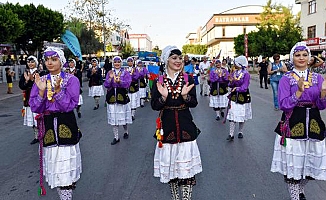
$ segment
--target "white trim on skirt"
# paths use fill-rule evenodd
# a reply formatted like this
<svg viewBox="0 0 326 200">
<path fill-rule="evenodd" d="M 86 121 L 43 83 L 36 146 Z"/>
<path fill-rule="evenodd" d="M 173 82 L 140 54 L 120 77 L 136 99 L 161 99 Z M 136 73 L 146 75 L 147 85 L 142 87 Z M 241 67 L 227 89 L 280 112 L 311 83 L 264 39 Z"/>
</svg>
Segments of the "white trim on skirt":
<svg viewBox="0 0 326 200">
<path fill-rule="evenodd" d="M 96 96 L 102 96 L 104 95 L 104 91 L 102 85 L 98 85 L 100 86 L 95 86 L 89 87 L 89 95 L 87 95 L 93 97 Z"/>
<path fill-rule="evenodd" d="M 120 104 L 114 103 L 116 104 L 107 104 L 107 108 L 108 124 L 113 125 L 121 125 L 132 124 L 132 120 L 130 103 L 124 104 Z"/>
<path fill-rule="evenodd" d="M 227 98 L 228 94 L 224 94 L 226 95 L 215 95 L 217 96 L 210 95 L 210 98 L 209 107 L 216 108 L 226 108 L 228 104 L 229 99 Z"/>
<path fill-rule="evenodd" d="M 139 93 L 138 91 L 134 93 L 128 93 L 128 95 L 130 99 L 130 103 L 131 109 L 135 109 L 139 107 L 140 107 L 140 100 Z"/>
<path fill-rule="evenodd" d="M 25 125 L 29 127 L 33 127 L 33 126 L 37 127 L 37 122 L 35 118 L 37 115 L 37 113 L 34 113 L 32 112 L 30 107 L 26 107 L 24 106 L 23 108 L 24 110 L 23 125 Z"/>
<path fill-rule="evenodd" d="M 244 122 L 247 120 L 252 119 L 252 114 L 251 103 L 239 104 L 232 101 L 231 102 L 231 107 L 228 111 L 227 119 L 236 122 Z"/>
</svg>

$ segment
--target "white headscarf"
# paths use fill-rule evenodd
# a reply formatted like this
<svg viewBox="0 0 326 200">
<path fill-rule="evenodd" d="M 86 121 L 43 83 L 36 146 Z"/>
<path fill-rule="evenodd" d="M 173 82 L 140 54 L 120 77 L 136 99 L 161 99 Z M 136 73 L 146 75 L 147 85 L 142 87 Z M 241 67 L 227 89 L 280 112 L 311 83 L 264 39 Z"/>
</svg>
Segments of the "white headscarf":
<svg viewBox="0 0 326 200">
<path fill-rule="evenodd" d="M 65 59 L 64 53 L 61 49 L 54 47 L 48 47 L 44 52 L 44 57 L 49 57 L 53 56 L 58 57 L 61 63 L 61 67 L 63 67 L 66 62 L 66 57 Z"/>
<path fill-rule="evenodd" d="M 167 65 L 167 61 L 172 50 L 174 50 L 179 49 L 175 46 L 170 46 L 170 45 L 166 47 L 162 50 L 161 60 L 166 64 L 164 65 Z"/>
<path fill-rule="evenodd" d="M 36 68 L 37 68 L 39 63 L 38 62 L 37 58 L 36 57 L 31 55 L 31 57 L 30 55 L 27 59 L 27 61 L 34 60 L 36 65 L 35 69 Z"/>
<path fill-rule="evenodd" d="M 302 42 L 304 41 L 300 42 L 297 42 L 292 48 L 290 52 L 290 61 L 293 65 L 293 57 L 294 53 L 298 52 L 299 51 L 307 51 L 308 53 L 308 55 L 309 59 L 308 57 L 309 61 L 311 57 L 311 53 L 309 48 L 307 47 L 306 42 Z"/>
<path fill-rule="evenodd" d="M 242 55 L 237 57 L 234 59 L 234 64 L 237 66 L 242 68 L 243 69 L 247 67 L 248 65 L 248 61 L 246 57 Z"/>
</svg>

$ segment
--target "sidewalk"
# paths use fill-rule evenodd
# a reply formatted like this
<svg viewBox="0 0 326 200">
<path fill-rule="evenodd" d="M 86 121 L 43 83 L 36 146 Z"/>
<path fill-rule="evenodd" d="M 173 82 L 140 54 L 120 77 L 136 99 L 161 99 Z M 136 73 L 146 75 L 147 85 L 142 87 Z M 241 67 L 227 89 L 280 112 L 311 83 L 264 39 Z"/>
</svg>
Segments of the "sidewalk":
<svg viewBox="0 0 326 200">
<path fill-rule="evenodd" d="M 7 94 L 7 83 L 0 83 L 0 101 L 10 98 L 20 96 L 22 97 L 22 91 L 19 87 L 19 81 L 14 81 L 13 84 L 13 88 L 12 90 L 14 94 Z"/>
</svg>

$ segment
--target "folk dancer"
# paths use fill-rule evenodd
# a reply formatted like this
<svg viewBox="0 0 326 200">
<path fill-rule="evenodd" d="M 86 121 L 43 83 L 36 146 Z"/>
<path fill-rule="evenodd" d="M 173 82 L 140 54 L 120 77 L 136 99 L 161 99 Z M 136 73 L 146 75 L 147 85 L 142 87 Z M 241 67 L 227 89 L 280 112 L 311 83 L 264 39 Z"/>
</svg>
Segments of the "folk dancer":
<svg viewBox="0 0 326 200">
<path fill-rule="evenodd" d="M 93 97 L 95 101 L 95 106 L 93 109 L 93 110 L 97 110 L 99 107 L 99 102 L 100 96 L 102 96 L 104 95 L 104 91 L 102 86 L 103 82 L 102 73 L 101 69 L 99 67 L 98 60 L 95 58 L 94 57 L 91 61 L 91 67 L 88 69 L 87 76 L 89 79 L 89 96 Z"/>
<path fill-rule="evenodd" d="M 325 124 L 321 118 L 320 111 L 326 109 L 326 82 L 320 74 L 310 71 L 308 63 L 311 55 L 310 51 L 305 42 L 297 42 L 290 51 L 290 62 L 293 63 L 294 69 L 284 74 L 280 80 L 278 92 L 278 100 L 280 108 L 283 112 L 281 119 L 275 131 L 277 133 L 274 145 L 274 152 L 271 167 L 271 171 L 280 173 L 284 176 L 284 180 L 288 186 L 288 190 L 292 200 L 306 200 L 304 188 L 309 180 L 326 180 L 326 157 Z"/>
<path fill-rule="evenodd" d="M 228 85 L 229 79 L 228 81 L 229 74 L 227 69 L 221 67 L 221 62 L 218 58 L 215 61 L 215 66 L 210 72 L 210 99 L 209 106 L 213 108 L 216 113 L 216 120 L 219 121 L 221 117 L 224 118 L 224 110 L 228 105 Z"/>
<path fill-rule="evenodd" d="M 173 200 L 179 200 L 179 186 L 181 186 L 181 194 L 183 200 L 190 200 L 192 195 L 192 189 L 196 182 L 195 175 L 202 171 L 202 167 L 200 154 L 196 140 L 200 132 L 193 121 L 189 108 L 197 106 L 196 90 L 194 86 L 194 80 L 188 75 L 182 72 L 183 62 L 181 52 L 176 46 L 168 46 L 163 49 L 162 58 L 165 64 L 165 74 L 160 76 L 153 84 L 152 93 L 151 105 L 154 110 L 160 111 L 159 116 L 156 121 L 157 130 L 154 136 L 157 140 L 154 157 L 154 176 L 160 178 L 161 183 L 169 183 Z"/>
<path fill-rule="evenodd" d="M 140 75 L 139 78 L 139 88 L 140 106 L 143 107 L 144 107 L 144 103 L 147 97 L 147 84 L 148 80 L 150 77 L 149 71 L 147 69 L 143 64 L 142 61 L 139 60 L 137 63 L 137 67 Z"/>
<path fill-rule="evenodd" d="M 243 130 L 245 121 L 252 119 L 251 99 L 249 91 L 249 87 L 250 75 L 246 69 L 248 62 L 246 56 L 239 56 L 234 59 L 234 67 L 235 71 L 229 77 L 229 87 L 231 90 L 229 97 L 229 102 L 227 118 L 230 123 L 230 130 L 229 135 L 227 138 L 228 141 L 234 141 L 234 134 L 236 122 L 239 122 L 239 127 L 238 138 L 243 138 Z"/>
<path fill-rule="evenodd" d="M 129 72 L 131 76 L 132 80 L 129 88 L 128 93 L 130 100 L 131 112 L 132 120 L 135 120 L 135 116 L 136 110 L 139 106 L 140 107 L 139 88 L 139 72 L 137 67 L 135 66 L 134 65 L 134 61 L 132 57 L 128 57 L 127 60 L 128 67 L 127 69 Z"/>
<path fill-rule="evenodd" d="M 68 62 L 69 66 L 66 70 L 66 74 L 67 73 L 71 74 L 77 77 L 80 82 L 82 80 L 78 77 L 80 77 L 82 72 L 81 71 L 81 70 L 76 67 L 76 61 L 74 59 L 70 59 Z M 80 109 L 82 104 L 83 104 L 83 99 L 82 94 L 83 92 L 81 88 L 80 87 L 80 92 L 78 104 L 76 109 L 78 117 L 79 118 L 81 118 L 81 113 Z M 81 86 L 81 83 L 80 84 Z"/>
<path fill-rule="evenodd" d="M 129 136 L 128 128 L 127 124 L 132 124 L 130 101 L 128 94 L 128 89 L 131 83 L 131 76 L 128 71 L 121 68 L 122 60 L 118 55 L 113 58 L 113 69 L 108 72 L 104 84 L 105 88 L 107 88 L 106 103 L 107 101 L 107 108 L 108 124 L 113 125 L 114 138 L 110 145 L 114 145 L 120 142 L 118 131 L 119 126 L 122 125 L 124 129 L 124 133 L 123 138 L 128 140 Z"/>
<path fill-rule="evenodd" d="M 41 195 L 45 195 L 45 189 L 43 183 L 43 174 L 51 189 L 56 188 L 61 200 L 72 200 L 72 190 L 76 187 L 76 183 L 80 178 L 80 174 L 82 173 L 81 156 L 79 145 L 79 141 L 81 137 L 81 133 L 77 125 L 75 115 L 73 110 L 78 104 L 80 84 L 76 77 L 61 70 L 66 60 L 63 51 L 57 48 L 49 47 L 44 51 L 45 63 L 50 74 L 40 77 L 37 73 L 35 76 L 35 83 L 32 88 L 29 103 L 32 111 L 38 114 L 39 135 L 40 145 L 40 183 Z"/>
<path fill-rule="evenodd" d="M 38 134 L 37 123 L 35 118 L 37 114 L 32 112 L 29 104 L 30 94 L 35 80 L 34 80 L 36 73 L 40 73 L 39 72 L 37 68 L 38 64 L 37 58 L 33 56 L 28 56 L 27 61 L 28 69 L 25 70 L 24 74 L 22 74 L 20 78 L 19 85 L 20 89 L 23 90 L 23 104 L 22 115 L 24 120 L 23 121 L 23 125 L 30 127 L 32 127 L 34 132 L 34 138 L 30 143 L 30 144 L 34 144 L 39 142 L 38 138 Z"/>
</svg>

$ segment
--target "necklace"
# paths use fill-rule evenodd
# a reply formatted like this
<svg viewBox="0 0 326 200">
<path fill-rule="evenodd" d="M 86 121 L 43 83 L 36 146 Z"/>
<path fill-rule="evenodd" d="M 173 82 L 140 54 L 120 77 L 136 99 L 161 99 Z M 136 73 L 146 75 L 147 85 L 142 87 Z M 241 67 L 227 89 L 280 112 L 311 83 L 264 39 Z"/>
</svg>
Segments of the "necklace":
<svg viewBox="0 0 326 200">
<path fill-rule="evenodd" d="M 240 80 L 241 79 L 243 75 L 242 70 L 239 70 L 239 72 L 236 71 L 234 74 L 234 79 L 236 80 Z"/>
<path fill-rule="evenodd" d="M 181 74 L 180 72 L 177 78 L 175 83 L 173 84 L 171 79 L 168 79 L 165 75 L 164 77 L 164 81 L 167 86 L 168 92 L 171 94 L 172 98 L 172 99 L 176 99 L 180 96 L 182 87 L 183 85 L 184 78 L 183 75 L 179 75 Z"/>
<path fill-rule="evenodd" d="M 310 88 L 312 85 L 312 72 L 308 70 L 308 74 L 307 78 L 304 82 L 305 89 L 306 88 Z M 296 73 L 292 71 L 291 75 L 295 78 L 297 82 L 298 82 L 300 78 Z"/>
<path fill-rule="evenodd" d="M 52 86 L 51 74 L 48 74 L 47 77 L 46 85 L 47 89 L 47 98 L 49 101 L 54 102 L 54 100 L 53 96 L 55 92 L 54 91 L 54 86 Z M 59 77 L 63 77 L 63 73 L 62 71 L 59 75 Z M 60 85 L 62 84 L 62 80 L 61 78 Z M 54 82 L 56 81 L 55 79 Z"/>
<path fill-rule="evenodd" d="M 115 69 L 114 72 L 114 81 L 116 82 L 120 82 L 120 79 L 122 71 L 121 68 L 117 74 L 116 73 Z"/>
</svg>

